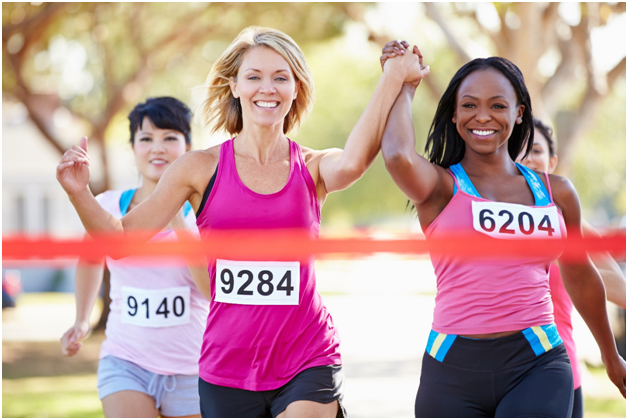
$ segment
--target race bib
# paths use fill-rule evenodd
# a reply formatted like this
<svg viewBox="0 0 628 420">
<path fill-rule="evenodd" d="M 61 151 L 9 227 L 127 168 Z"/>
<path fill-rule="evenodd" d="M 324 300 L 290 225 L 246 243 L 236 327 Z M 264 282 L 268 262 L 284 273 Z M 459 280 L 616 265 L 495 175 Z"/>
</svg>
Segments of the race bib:
<svg viewBox="0 0 628 420">
<path fill-rule="evenodd" d="M 480 202 L 472 201 L 473 226 L 476 231 L 492 237 L 501 239 L 508 238 L 533 238 L 537 239 L 546 238 L 561 238 L 558 212 L 556 206 L 538 208 L 517 204 L 497 202 Z"/>
<path fill-rule="evenodd" d="M 215 301 L 234 304 L 255 305 L 299 305 L 300 273 L 300 262 L 241 261 L 234 261 L 218 259 L 216 264 Z"/>
<path fill-rule="evenodd" d="M 156 289 L 144 289 L 124 286 L 121 288 L 122 304 L 121 315 L 123 324 L 132 324 L 137 326 L 158 328 L 159 327 L 167 327 L 186 324 L 190 322 L 190 287 L 179 287 Z"/>
</svg>

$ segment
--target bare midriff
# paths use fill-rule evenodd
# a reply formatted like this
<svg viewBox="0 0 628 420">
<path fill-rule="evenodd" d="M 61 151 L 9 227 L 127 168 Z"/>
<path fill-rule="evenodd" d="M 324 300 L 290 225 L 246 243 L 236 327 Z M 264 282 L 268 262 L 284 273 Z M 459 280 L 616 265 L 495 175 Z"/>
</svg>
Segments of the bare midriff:
<svg viewBox="0 0 628 420">
<path fill-rule="evenodd" d="M 489 339 L 503 337 L 511 335 L 519 332 L 522 330 L 517 330 L 513 331 L 509 331 L 493 333 L 485 334 L 471 334 L 461 335 L 462 337 L 466 337 L 476 339 Z"/>
</svg>

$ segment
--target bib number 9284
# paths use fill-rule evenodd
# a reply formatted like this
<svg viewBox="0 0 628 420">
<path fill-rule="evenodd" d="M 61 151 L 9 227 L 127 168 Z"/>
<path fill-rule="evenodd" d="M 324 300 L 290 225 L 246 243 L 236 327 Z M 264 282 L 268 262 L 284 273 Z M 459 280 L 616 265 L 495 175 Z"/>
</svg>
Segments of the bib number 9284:
<svg viewBox="0 0 628 420">
<path fill-rule="evenodd" d="M 556 207 L 531 207 L 518 204 L 497 202 L 477 202 L 472 202 L 473 224 L 475 230 L 489 236 L 502 239 L 509 238 L 560 238 L 561 234 L 558 215 Z"/>
<path fill-rule="evenodd" d="M 216 264 L 215 295 L 215 301 L 235 304 L 258 305 L 298 305 L 299 301 L 300 275 L 300 262 L 239 261 L 234 261 L 218 259 Z"/>
</svg>

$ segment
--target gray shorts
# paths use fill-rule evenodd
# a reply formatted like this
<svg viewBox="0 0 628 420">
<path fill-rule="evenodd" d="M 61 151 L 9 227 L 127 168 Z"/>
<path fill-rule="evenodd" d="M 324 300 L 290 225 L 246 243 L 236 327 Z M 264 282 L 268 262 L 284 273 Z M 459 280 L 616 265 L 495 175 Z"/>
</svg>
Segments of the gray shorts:
<svg viewBox="0 0 628 420">
<path fill-rule="evenodd" d="M 198 375 L 162 375 L 151 372 L 125 360 L 109 355 L 99 361 L 97 377 L 99 398 L 102 399 L 114 393 L 121 391 L 137 391 L 148 395 L 155 400 L 155 406 L 161 414 L 170 417 L 176 417 L 200 414 L 200 406 L 198 388 Z"/>
</svg>

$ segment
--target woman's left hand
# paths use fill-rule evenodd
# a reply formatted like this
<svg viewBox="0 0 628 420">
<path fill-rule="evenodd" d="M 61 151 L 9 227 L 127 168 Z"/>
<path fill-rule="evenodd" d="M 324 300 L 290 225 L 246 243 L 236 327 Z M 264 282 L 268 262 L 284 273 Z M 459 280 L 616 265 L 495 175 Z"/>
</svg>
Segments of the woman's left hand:
<svg viewBox="0 0 628 420">
<path fill-rule="evenodd" d="M 622 394 L 625 399 L 626 397 L 626 366 L 625 362 L 617 352 L 611 361 L 604 360 L 608 377 L 615 384 Z"/>
<path fill-rule="evenodd" d="M 423 60 L 423 56 L 419 48 L 415 45 L 412 50 L 412 54 L 417 56 L 419 60 L 409 60 L 410 64 L 407 70 L 408 70 L 404 83 L 416 89 L 423 78 L 428 76 L 430 72 L 429 67 L 424 65 Z M 387 60 L 392 59 L 398 56 L 404 56 L 410 52 L 409 45 L 406 41 L 395 40 L 386 44 L 382 51 L 382 55 L 380 58 L 380 62 L 383 70 Z"/>
<path fill-rule="evenodd" d="M 405 49 L 409 49 L 409 44 L 404 40 L 395 40 L 386 44 L 382 50 L 382 55 L 380 58 L 380 63 L 383 71 L 385 62 L 389 59 L 401 55 L 405 54 Z"/>
</svg>

